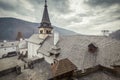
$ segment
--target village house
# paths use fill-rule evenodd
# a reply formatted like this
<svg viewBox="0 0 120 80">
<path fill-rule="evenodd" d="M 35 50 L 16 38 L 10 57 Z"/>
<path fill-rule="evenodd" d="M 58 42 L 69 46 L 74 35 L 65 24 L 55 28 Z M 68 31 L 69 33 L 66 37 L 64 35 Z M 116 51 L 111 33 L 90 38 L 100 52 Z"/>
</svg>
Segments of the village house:
<svg viewBox="0 0 120 80">
<path fill-rule="evenodd" d="M 2 42 L 0 42 L 0 58 L 4 57 L 10 52 L 16 52 L 17 51 L 18 43 L 20 42 L 16 41 L 10 41 L 10 42 L 5 40 Z"/>
<path fill-rule="evenodd" d="M 0 58 L 3 58 L 8 56 L 8 57 L 13 55 L 16 54 L 17 56 L 18 53 L 22 54 L 26 54 L 27 52 L 27 42 L 25 38 L 25 40 L 21 39 L 20 40 L 14 41 L 8 41 L 4 40 L 3 42 L 0 42 Z"/>
</svg>

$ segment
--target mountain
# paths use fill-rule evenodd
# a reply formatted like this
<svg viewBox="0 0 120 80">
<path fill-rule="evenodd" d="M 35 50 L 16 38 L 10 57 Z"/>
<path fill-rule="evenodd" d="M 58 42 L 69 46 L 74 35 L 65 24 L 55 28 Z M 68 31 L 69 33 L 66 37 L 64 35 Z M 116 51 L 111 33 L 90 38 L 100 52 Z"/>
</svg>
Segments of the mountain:
<svg viewBox="0 0 120 80">
<path fill-rule="evenodd" d="M 39 23 L 35 23 L 22 20 L 14 18 L 0 18 L 0 40 L 15 40 L 17 36 L 18 31 L 19 32 L 23 32 L 22 33 L 25 38 L 29 38 L 33 33 L 38 33 L 38 27 L 41 25 Z M 57 31 L 62 35 L 70 35 L 77 34 L 75 32 L 61 28 L 57 27 L 54 26 L 55 30 Z"/>
<path fill-rule="evenodd" d="M 110 38 L 111 37 L 115 39 L 120 40 L 120 30 L 118 30 L 110 34 Z"/>
</svg>

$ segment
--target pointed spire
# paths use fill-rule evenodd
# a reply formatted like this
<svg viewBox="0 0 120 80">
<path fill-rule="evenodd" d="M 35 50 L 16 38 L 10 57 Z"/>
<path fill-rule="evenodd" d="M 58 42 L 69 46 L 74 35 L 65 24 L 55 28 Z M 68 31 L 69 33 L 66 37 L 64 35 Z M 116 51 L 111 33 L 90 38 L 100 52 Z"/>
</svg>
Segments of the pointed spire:
<svg viewBox="0 0 120 80">
<path fill-rule="evenodd" d="M 47 0 L 45 0 L 44 12 L 43 13 L 42 21 L 41 24 L 43 22 L 50 23 L 49 15 L 47 7 Z"/>
<path fill-rule="evenodd" d="M 47 0 L 45 0 L 44 10 L 43 15 L 41 22 L 41 24 L 39 28 L 49 28 L 53 29 L 53 27 L 51 25 L 50 18 L 49 20 L 49 15 L 47 7 Z"/>
</svg>

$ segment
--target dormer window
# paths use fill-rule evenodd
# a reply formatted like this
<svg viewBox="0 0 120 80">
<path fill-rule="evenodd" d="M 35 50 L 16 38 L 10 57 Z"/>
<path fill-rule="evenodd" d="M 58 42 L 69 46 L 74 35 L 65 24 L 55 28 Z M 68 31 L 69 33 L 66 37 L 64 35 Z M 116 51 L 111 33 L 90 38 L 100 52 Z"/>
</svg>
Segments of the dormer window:
<svg viewBox="0 0 120 80">
<path fill-rule="evenodd" d="M 90 53 L 94 53 L 97 52 L 98 48 L 99 47 L 94 46 L 96 45 L 92 43 L 88 45 L 88 50 Z"/>
<path fill-rule="evenodd" d="M 55 55 L 52 53 L 50 53 L 50 56 Z"/>
</svg>

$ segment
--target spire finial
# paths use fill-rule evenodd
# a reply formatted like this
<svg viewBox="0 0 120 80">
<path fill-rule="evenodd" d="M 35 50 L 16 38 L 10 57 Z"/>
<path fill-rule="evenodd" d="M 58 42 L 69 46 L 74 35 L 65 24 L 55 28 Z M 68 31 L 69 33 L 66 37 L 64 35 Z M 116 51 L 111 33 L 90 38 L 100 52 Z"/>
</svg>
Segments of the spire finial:
<svg viewBox="0 0 120 80">
<path fill-rule="evenodd" d="M 45 6 L 47 6 L 47 0 L 45 0 Z"/>
</svg>

